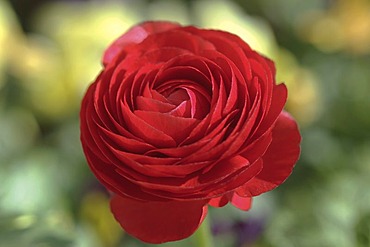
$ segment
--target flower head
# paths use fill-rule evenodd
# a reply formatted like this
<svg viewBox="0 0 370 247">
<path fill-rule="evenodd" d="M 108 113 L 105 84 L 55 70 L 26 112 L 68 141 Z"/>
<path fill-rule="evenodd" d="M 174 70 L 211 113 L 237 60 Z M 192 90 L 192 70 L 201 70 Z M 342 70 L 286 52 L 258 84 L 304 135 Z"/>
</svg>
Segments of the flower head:
<svg viewBox="0 0 370 247">
<path fill-rule="evenodd" d="M 206 215 L 208 206 L 221 207 L 229 202 L 242 210 L 249 210 L 252 197 L 276 188 L 289 176 L 299 156 L 300 135 L 296 123 L 290 115 L 282 110 L 288 96 L 285 84 L 275 84 L 275 67 L 272 61 L 257 53 L 236 35 L 222 31 L 201 29 L 191 26 L 183 26 L 168 22 L 145 22 L 132 28 L 116 40 L 106 51 L 103 58 L 104 69 L 87 91 L 83 100 L 80 114 L 81 122 L 81 141 L 89 166 L 101 183 L 114 194 L 111 200 L 111 209 L 116 219 L 128 233 L 146 242 L 158 243 L 182 239 L 191 235 L 199 226 Z"/>
</svg>

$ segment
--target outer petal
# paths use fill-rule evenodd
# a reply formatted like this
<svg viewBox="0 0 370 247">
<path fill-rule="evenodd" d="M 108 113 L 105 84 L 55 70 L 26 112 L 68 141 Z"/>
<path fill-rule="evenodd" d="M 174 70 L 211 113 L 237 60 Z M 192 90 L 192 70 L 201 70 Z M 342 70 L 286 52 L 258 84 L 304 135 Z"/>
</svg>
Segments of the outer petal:
<svg viewBox="0 0 370 247">
<path fill-rule="evenodd" d="M 247 211 L 251 208 L 252 200 L 252 198 L 250 197 L 242 197 L 237 194 L 238 193 L 233 193 L 230 200 L 232 204 L 233 205 L 238 208 L 242 210 Z"/>
<path fill-rule="evenodd" d="M 190 236 L 199 226 L 201 224 L 207 213 L 207 201 L 199 201 L 181 202 L 177 201 L 157 202 L 146 202 L 138 201 L 114 195 L 111 201 L 111 210 L 114 216 L 126 232 L 145 242 L 156 244 L 171 241 L 181 240 Z"/>
<path fill-rule="evenodd" d="M 163 32 L 169 30 L 170 30 L 180 26 L 175 23 L 163 21 L 158 21 L 154 22 L 148 21 L 133 27 L 126 32 L 111 44 L 106 50 L 103 57 L 103 64 L 106 65 L 118 54 L 126 47 L 133 44 L 137 44 L 143 41 L 148 35 L 155 33 Z"/>
<path fill-rule="evenodd" d="M 300 143 L 301 137 L 298 130 L 298 127 L 295 121 L 288 113 L 283 111 L 279 116 L 272 132 L 272 142 L 263 157 L 263 169 L 257 176 L 235 191 L 241 196 L 255 196 L 271 190 L 275 188 L 286 180 L 291 173 L 294 166 L 298 159 L 300 152 Z"/>
<path fill-rule="evenodd" d="M 219 197 L 213 198 L 208 202 L 209 205 L 215 207 L 221 207 L 225 206 L 228 202 L 231 202 L 232 205 L 242 210 L 247 211 L 251 208 L 252 198 L 250 197 L 242 197 L 237 194 L 238 193 L 232 192 L 230 192 L 226 194 Z"/>
<path fill-rule="evenodd" d="M 222 207 L 229 203 L 229 198 L 228 194 L 226 194 L 215 198 L 209 199 L 211 200 L 207 203 L 211 206 L 216 207 Z"/>
</svg>

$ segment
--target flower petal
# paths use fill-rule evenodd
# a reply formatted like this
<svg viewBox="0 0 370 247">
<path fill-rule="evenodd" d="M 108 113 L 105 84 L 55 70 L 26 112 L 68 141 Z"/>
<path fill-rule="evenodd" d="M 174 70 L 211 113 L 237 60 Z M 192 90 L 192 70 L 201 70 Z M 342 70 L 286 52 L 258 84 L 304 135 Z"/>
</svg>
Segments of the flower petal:
<svg viewBox="0 0 370 247">
<path fill-rule="evenodd" d="M 250 197 L 242 197 L 237 194 L 238 193 L 233 192 L 229 192 L 219 197 L 218 197 L 210 199 L 211 200 L 207 203 L 211 206 L 216 207 L 221 207 L 225 206 L 228 202 L 231 202 L 232 205 L 242 210 L 247 211 L 251 208 L 252 198 Z"/>
<path fill-rule="evenodd" d="M 148 124 L 157 130 L 165 133 L 169 136 L 173 138 L 176 142 L 178 144 L 186 138 L 190 132 L 199 121 L 194 118 L 190 118 L 176 117 L 169 114 L 165 114 L 156 112 L 150 112 L 138 110 L 133 113 L 143 120 Z"/>
<path fill-rule="evenodd" d="M 207 214 L 207 208 L 206 201 L 191 201 L 187 202 L 173 201 L 164 201 L 166 202 L 153 201 L 149 202 L 145 201 L 138 201 L 114 195 L 111 201 L 111 209 L 114 216 L 126 232 L 145 242 L 155 244 L 183 239 L 188 237 L 195 232 Z"/>
<path fill-rule="evenodd" d="M 149 21 L 140 24 L 140 25 L 135 26 L 130 29 L 111 44 L 106 50 L 103 57 L 103 64 L 106 65 L 113 60 L 116 55 L 117 55 L 126 47 L 133 44 L 137 44 L 141 42 L 149 35 L 154 33 L 158 33 L 173 29 L 180 26 L 178 24 L 164 21 L 160 21 L 154 22 Z"/>
<path fill-rule="evenodd" d="M 228 194 L 225 194 L 218 197 L 212 198 L 211 198 L 209 202 L 207 203 L 211 206 L 216 207 L 222 207 L 226 205 L 229 201 L 229 197 Z"/>
<path fill-rule="evenodd" d="M 294 166 L 298 159 L 300 152 L 300 148 L 299 144 L 301 139 L 296 122 L 288 113 L 283 111 L 279 116 L 275 126 L 272 131 L 272 142 L 263 157 L 263 169 L 257 176 L 235 191 L 241 196 L 255 196 L 271 190 L 275 188 L 286 180 L 291 173 Z"/>
<path fill-rule="evenodd" d="M 233 205 L 238 208 L 242 210 L 247 211 L 251 208 L 252 198 L 250 197 L 242 197 L 237 194 L 238 193 L 233 193 L 231 196 L 230 200 L 232 204 Z"/>
</svg>

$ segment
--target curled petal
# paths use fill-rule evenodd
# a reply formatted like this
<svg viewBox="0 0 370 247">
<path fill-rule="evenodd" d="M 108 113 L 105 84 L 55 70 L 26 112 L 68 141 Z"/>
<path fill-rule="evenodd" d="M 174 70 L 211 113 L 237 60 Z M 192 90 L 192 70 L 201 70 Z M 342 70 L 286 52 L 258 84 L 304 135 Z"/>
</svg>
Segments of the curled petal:
<svg viewBox="0 0 370 247">
<path fill-rule="evenodd" d="M 237 193 L 242 196 L 255 196 L 271 190 L 275 188 L 286 180 L 291 173 L 294 166 L 298 159 L 300 152 L 300 148 L 299 144 L 301 139 L 296 122 L 294 120 L 287 112 L 282 112 L 279 116 L 275 126 L 272 132 L 272 142 L 263 157 L 263 169 L 257 176 L 236 190 Z"/>
</svg>

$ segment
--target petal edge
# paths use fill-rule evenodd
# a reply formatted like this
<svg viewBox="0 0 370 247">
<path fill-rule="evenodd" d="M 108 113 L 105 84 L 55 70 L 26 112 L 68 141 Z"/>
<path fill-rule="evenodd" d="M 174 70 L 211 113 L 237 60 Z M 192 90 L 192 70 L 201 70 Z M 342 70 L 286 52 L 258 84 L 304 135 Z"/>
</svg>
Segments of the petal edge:
<svg viewBox="0 0 370 247">
<path fill-rule="evenodd" d="M 256 196 L 275 188 L 285 181 L 292 172 L 293 168 L 299 157 L 301 136 L 300 136 L 297 124 L 288 112 L 283 111 L 279 116 L 275 125 L 272 131 L 272 142 L 263 157 L 263 169 L 258 175 L 244 185 L 238 188 L 236 191 L 241 197 L 250 196 Z"/>
<path fill-rule="evenodd" d="M 114 195 L 110 204 L 112 212 L 115 218 L 126 232 L 143 241 L 148 243 L 157 244 L 172 241 L 180 240 L 188 237 L 196 231 L 206 216 L 208 207 L 206 206 L 207 201 L 190 201 L 185 202 L 175 201 L 152 202 L 138 201 L 116 195 Z"/>
</svg>

